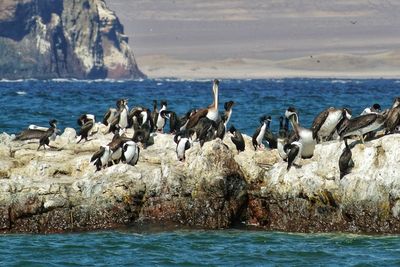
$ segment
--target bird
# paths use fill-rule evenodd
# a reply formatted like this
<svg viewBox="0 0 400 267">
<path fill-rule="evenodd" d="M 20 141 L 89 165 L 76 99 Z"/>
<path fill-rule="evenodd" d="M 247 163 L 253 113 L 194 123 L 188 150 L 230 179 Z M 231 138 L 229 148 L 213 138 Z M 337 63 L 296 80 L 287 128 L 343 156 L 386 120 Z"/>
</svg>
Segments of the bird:
<svg viewBox="0 0 400 267">
<path fill-rule="evenodd" d="M 78 142 L 76 143 L 79 143 L 83 140 L 81 139 L 85 139 L 85 141 L 89 141 L 88 138 L 90 132 L 93 128 L 95 123 L 95 116 L 91 114 L 84 114 L 80 116 L 77 121 L 78 125 L 81 126 L 77 136 L 80 136 L 80 138 Z"/>
<path fill-rule="evenodd" d="M 224 107 L 225 111 L 221 118 L 222 119 L 217 122 L 217 126 L 216 137 L 221 139 L 222 141 L 224 138 L 225 134 L 227 131 L 227 125 L 231 117 L 232 113 L 232 108 L 235 103 L 233 101 L 229 101 L 224 103 Z"/>
<path fill-rule="evenodd" d="M 323 141 L 327 141 L 331 140 L 335 132 L 337 127 L 346 116 L 348 120 L 351 118 L 351 114 L 349 112 L 346 108 L 342 108 L 338 109 L 338 108 L 331 107 L 326 109 L 317 115 L 313 122 L 311 129 L 313 134 L 313 138 L 316 139 L 317 143 Z"/>
<path fill-rule="evenodd" d="M 374 113 L 376 114 L 381 112 L 381 106 L 377 103 L 374 104 L 370 107 L 365 108 L 361 114 L 359 115 L 371 114 L 369 113 Z"/>
<path fill-rule="evenodd" d="M 177 144 L 176 149 L 177 159 L 182 162 L 184 162 L 186 157 L 185 156 L 185 151 L 189 149 L 191 147 L 192 141 L 192 137 L 194 133 L 195 132 L 191 129 L 187 130 L 185 130 L 176 134 L 174 138 L 175 143 Z"/>
<path fill-rule="evenodd" d="M 113 121 L 118 114 L 118 112 L 123 105 L 125 101 L 124 99 L 118 99 L 116 102 L 116 104 L 117 108 L 109 108 L 106 113 L 105 113 L 103 117 L 103 121 L 102 123 L 107 126 Z"/>
<path fill-rule="evenodd" d="M 252 143 L 255 150 L 264 148 L 264 146 L 262 142 L 264 138 L 266 129 L 267 129 L 271 120 L 271 117 L 269 116 L 263 116 L 260 118 L 260 122 L 261 124 L 256 130 L 252 137 Z"/>
<path fill-rule="evenodd" d="M 100 149 L 91 157 L 90 162 L 94 162 L 93 163 L 96 167 L 96 171 L 100 171 L 101 169 L 106 167 L 108 164 L 111 153 L 110 147 L 106 146 L 100 146 Z"/>
<path fill-rule="evenodd" d="M 385 114 L 370 113 L 363 115 L 351 119 L 346 123 L 346 127 L 341 131 L 340 136 L 341 141 L 346 137 L 349 137 L 355 135 L 359 136 L 363 144 L 365 143 L 364 138 L 364 134 L 370 133 L 375 131 L 379 129 L 384 125 L 386 117 L 387 117 L 387 113 Z"/>
<path fill-rule="evenodd" d="M 344 139 L 345 146 L 339 159 L 339 165 L 340 175 L 340 179 L 342 179 L 345 175 L 349 174 L 351 169 L 354 167 L 354 163 L 352 159 L 352 153 L 350 148 L 347 142 L 347 138 Z"/>
<path fill-rule="evenodd" d="M 227 125 L 232 115 L 233 109 L 234 104 L 235 106 L 235 102 L 233 101 L 229 101 L 224 103 L 224 108 L 225 110 L 223 115 L 224 119 L 225 132 L 226 130 L 227 132 Z"/>
<path fill-rule="evenodd" d="M 140 148 L 137 144 L 137 143 L 131 140 L 132 141 L 128 141 L 123 144 L 122 149 L 121 161 L 124 163 L 134 166 L 136 165 L 139 159 L 140 149 Z"/>
<path fill-rule="evenodd" d="M 161 109 L 159 110 L 157 118 L 155 122 L 156 130 L 159 132 L 163 132 L 163 129 L 166 123 L 167 115 L 168 114 L 167 109 L 167 101 L 163 100 L 162 102 L 161 100 Z"/>
<path fill-rule="evenodd" d="M 157 132 L 163 133 L 164 132 L 164 128 L 166 124 L 166 120 L 168 119 L 170 115 L 169 111 L 165 110 L 160 110 L 158 117 L 156 126 Z"/>
<path fill-rule="evenodd" d="M 16 136 L 14 140 L 19 141 L 32 140 L 36 139 L 40 139 L 43 135 L 49 128 L 41 127 L 33 125 L 30 125 L 29 127 L 18 134 Z M 51 129 L 57 122 L 56 120 L 50 120 L 49 123 Z M 56 133 L 58 133 L 58 131 L 54 131 L 56 132 L 50 138 L 51 140 L 55 140 Z"/>
<path fill-rule="evenodd" d="M 151 118 L 153 122 L 153 124 L 156 124 L 159 112 L 158 113 L 157 100 L 153 100 L 153 111 L 151 113 Z"/>
<path fill-rule="evenodd" d="M 169 121 L 170 133 L 173 134 L 174 134 L 180 130 L 181 126 L 181 121 L 178 117 L 176 113 L 172 111 L 170 111 L 169 114 Z"/>
<path fill-rule="evenodd" d="M 400 97 L 396 97 L 393 104 L 392 108 L 388 111 L 387 117 L 384 124 L 385 128 L 385 134 L 387 134 L 395 132 L 397 126 L 399 125 L 400 121 Z"/>
<path fill-rule="evenodd" d="M 218 126 L 215 122 L 211 120 L 206 117 L 202 117 L 197 124 L 193 129 L 196 134 L 196 138 L 200 143 L 201 148 L 203 146 L 205 142 L 213 140 L 216 137 Z"/>
<path fill-rule="evenodd" d="M 133 141 L 137 143 L 141 143 L 143 147 L 143 149 L 146 149 L 149 143 L 150 135 L 150 128 L 148 124 L 143 124 L 140 128 L 136 129 L 132 138 Z"/>
<path fill-rule="evenodd" d="M 235 128 L 234 125 L 231 125 L 230 129 L 229 127 L 229 132 L 232 136 L 231 135 L 231 140 L 235 145 L 238 152 L 239 153 L 245 150 L 245 142 L 243 137 L 240 131 Z"/>
<path fill-rule="evenodd" d="M 270 128 L 267 128 L 264 135 L 264 139 L 268 142 L 268 146 L 270 149 L 274 149 L 277 148 L 277 136 L 272 132 Z"/>
<path fill-rule="evenodd" d="M 122 128 L 117 127 L 114 133 L 113 140 L 106 145 L 110 148 L 111 154 L 109 160 L 109 166 L 113 165 L 114 164 L 118 164 L 121 159 L 122 153 L 122 145 L 130 139 L 121 135 Z"/>
<path fill-rule="evenodd" d="M 289 107 L 285 112 L 285 117 L 288 118 L 291 124 L 295 134 L 293 138 L 296 138 L 298 142 L 302 143 L 301 156 L 303 158 L 311 158 L 313 155 L 316 143 L 316 141 L 313 137 L 313 134 L 311 130 L 300 126 L 297 111 L 294 107 Z M 293 143 L 292 142 L 291 138 L 288 139 L 290 139 L 289 144 Z"/>
<path fill-rule="evenodd" d="M 128 103 L 126 99 L 121 99 L 123 100 L 118 100 L 121 102 L 117 102 L 119 108 L 117 114 L 111 122 L 109 126 L 109 128 L 108 132 L 114 132 L 116 124 L 117 125 L 118 124 L 120 128 L 125 129 L 127 128 L 129 124 L 128 121 L 128 113 L 129 107 L 128 109 L 127 103 Z"/>
<path fill-rule="evenodd" d="M 279 125 L 280 123 L 279 130 L 279 138 L 286 138 L 288 135 L 288 125 L 289 121 L 288 119 L 283 117 L 284 116 L 280 116 L 279 119 Z M 285 119 L 285 124 L 284 122 Z"/>
<path fill-rule="evenodd" d="M 215 122 L 217 122 L 220 118 L 218 110 L 218 100 L 219 82 L 216 78 L 213 82 L 213 95 L 214 95 L 213 99 L 213 103 L 206 108 L 198 110 L 194 114 L 189 117 L 189 120 L 186 127 L 188 129 L 193 128 L 199 121 L 202 117 L 206 117 L 211 120 Z"/>
<path fill-rule="evenodd" d="M 291 166 L 297 164 L 295 163 L 300 157 L 301 159 L 302 148 L 303 146 L 301 142 L 296 141 L 289 144 L 287 144 L 284 146 L 284 150 L 287 155 L 287 163 L 288 161 L 287 171 L 289 171 L 291 167 Z"/>
<path fill-rule="evenodd" d="M 58 132 L 57 127 L 56 129 L 57 120 L 54 119 L 49 122 L 49 123 L 51 127 L 46 131 L 43 133 L 39 140 L 39 147 L 36 149 L 39 150 L 42 145 L 44 149 L 46 149 L 46 145 L 52 148 L 57 148 L 53 146 L 49 146 L 50 138 Z"/>
<path fill-rule="evenodd" d="M 287 156 L 288 158 L 287 151 L 284 150 L 286 144 L 288 144 L 288 140 L 287 138 L 283 138 L 279 137 L 277 140 L 277 150 L 280 157 L 285 161 L 287 161 Z"/>
</svg>

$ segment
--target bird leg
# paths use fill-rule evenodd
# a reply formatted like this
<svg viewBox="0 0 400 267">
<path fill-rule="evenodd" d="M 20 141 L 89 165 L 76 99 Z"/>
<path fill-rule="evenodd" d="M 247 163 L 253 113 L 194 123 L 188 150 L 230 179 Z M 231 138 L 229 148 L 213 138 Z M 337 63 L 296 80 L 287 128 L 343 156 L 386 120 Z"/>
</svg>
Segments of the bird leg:
<svg viewBox="0 0 400 267">
<path fill-rule="evenodd" d="M 361 141 L 363 145 L 365 145 L 364 138 L 364 136 L 362 135 L 360 135 Z"/>
</svg>

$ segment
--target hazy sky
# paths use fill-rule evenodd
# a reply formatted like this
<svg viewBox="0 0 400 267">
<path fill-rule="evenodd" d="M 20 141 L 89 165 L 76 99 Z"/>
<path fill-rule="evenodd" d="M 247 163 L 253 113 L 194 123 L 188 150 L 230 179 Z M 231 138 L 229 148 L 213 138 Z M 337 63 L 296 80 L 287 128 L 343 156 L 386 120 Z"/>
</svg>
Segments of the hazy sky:
<svg viewBox="0 0 400 267">
<path fill-rule="evenodd" d="M 237 58 L 278 59 L 306 56 L 318 53 L 351 53 L 356 54 L 384 52 L 400 48 L 400 0 L 346 0 L 340 1 L 324 0 L 203 0 L 107 0 L 110 8 L 116 11 L 125 28 L 125 32 L 130 38 L 130 43 L 137 57 L 156 54 L 160 54 L 181 59 L 214 59 Z"/>
</svg>

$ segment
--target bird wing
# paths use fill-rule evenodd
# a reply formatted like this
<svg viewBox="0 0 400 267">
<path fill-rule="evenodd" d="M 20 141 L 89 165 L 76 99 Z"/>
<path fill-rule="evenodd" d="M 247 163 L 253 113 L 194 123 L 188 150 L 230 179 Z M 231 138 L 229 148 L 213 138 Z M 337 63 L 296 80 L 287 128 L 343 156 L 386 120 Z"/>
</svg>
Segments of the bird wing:
<svg viewBox="0 0 400 267">
<path fill-rule="evenodd" d="M 367 126 L 377 119 L 378 115 L 373 113 L 369 113 L 371 114 L 367 114 L 359 116 L 350 120 L 346 128 L 342 133 L 342 135 L 345 135 L 347 133 L 349 133 L 365 127 Z"/>
<path fill-rule="evenodd" d="M 189 129 L 193 127 L 197 124 L 200 119 L 201 118 L 206 116 L 208 112 L 208 109 L 202 109 L 196 112 L 196 113 L 189 117 L 189 121 L 186 127 L 186 129 Z"/>
<path fill-rule="evenodd" d="M 231 137 L 232 142 L 233 142 L 238 150 L 240 150 L 244 149 L 245 143 L 243 137 L 239 131 L 237 129 L 235 132 L 235 135 Z"/>
<path fill-rule="evenodd" d="M 329 114 L 330 109 L 326 109 L 317 115 L 317 116 L 314 120 L 311 129 L 313 134 L 313 138 L 314 140 L 317 136 L 317 134 L 321 127 L 325 121 Z"/>
<path fill-rule="evenodd" d="M 290 148 L 290 150 L 288 154 L 288 169 L 290 169 L 290 168 L 293 163 L 293 162 L 298 154 L 300 149 L 299 146 L 295 145 L 291 145 Z"/>
<path fill-rule="evenodd" d="M 259 134 L 261 130 L 261 126 L 259 127 L 258 127 L 252 137 L 252 141 L 254 146 L 256 144 L 257 146 L 257 141 L 256 139 Z"/>
<path fill-rule="evenodd" d="M 78 136 L 82 135 L 82 133 L 87 133 L 91 130 L 94 125 L 93 121 L 89 120 L 91 121 L 89 121 L 82 125 L 78 134 Z"/>
<path fill-rule="evenodd" d="M 111 112 L 111 108 L 109 109 L 108 110 L 104 115 L 103 117 L 103 121 L 102 123 L 107 126 L 108 126 L 108 120 L 111 115 L 112 111 Z"/>
<path fill-rule="evenodd" d="M 21 140 L 21 141 L 34 139 L 38 139 L 42 138 L 46 131 L 44 131 L 36 129 L 28 129 L 24 130 L 16 136 L 15 140 Z"/>
<path fill-rule="evenodd" d="M 99 158 L 104 154 L 105 150 L 105 148 L 104 147 L 100 147 L 100 149 L 96 152 L 95 153 L 91 158 L 90 162 L 92 162 Z"/>
</svg>

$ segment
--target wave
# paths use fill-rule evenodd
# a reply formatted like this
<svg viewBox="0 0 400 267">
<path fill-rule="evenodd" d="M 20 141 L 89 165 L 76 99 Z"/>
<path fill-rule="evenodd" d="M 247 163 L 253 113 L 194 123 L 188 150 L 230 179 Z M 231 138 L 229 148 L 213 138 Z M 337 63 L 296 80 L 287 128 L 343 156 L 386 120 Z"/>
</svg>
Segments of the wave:
<svg viewBox="0 0 400 267">
<path fill-rule="evenodd" d="M 24 91 L 16 91 L 16 94 L 19 95 L 25 95 L 28 93 Z"/>
<path fill-rule="evenodd" d="M 342 84 L 346 84 L 352 81 L 346 80 L 331 80 L 332 85 L 333 84 L 338 83 Z"/>
<path fill-rule="evenodd" d="M 4 79 L 0 79 L 0 83 L 18 83 L 30 81 L 39 81 L 36 79 L 18 79 L 14 80 Z"/>
<path fill-rule="evenodd" d="M 33 79 L 29 78 L 31 79 L 17 79 L 13 80 L 5 79 L 0 79 L 0 83 L 20 83 L 33 81 L 36 82 L 43 82 L 68 83 L 78 82 L 79 83 L 116 83 L 135 82 L 142 82 L 146 80 L 142 78 L 129 80 L 109 79 L 96 79 L 92 80 L 86 79 L 64 78 L 58 78 L 43 80 L 37 79 Z"/>
</svg>

